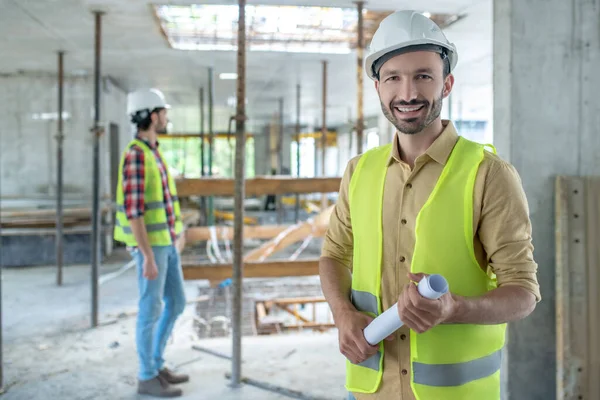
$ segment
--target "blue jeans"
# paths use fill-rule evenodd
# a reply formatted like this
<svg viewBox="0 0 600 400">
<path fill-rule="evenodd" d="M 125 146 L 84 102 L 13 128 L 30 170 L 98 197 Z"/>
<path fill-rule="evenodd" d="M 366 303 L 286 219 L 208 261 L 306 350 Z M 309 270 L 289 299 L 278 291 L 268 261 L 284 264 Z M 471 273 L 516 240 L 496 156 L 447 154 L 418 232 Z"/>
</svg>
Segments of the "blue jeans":
<svg viewBox="0 0 600 400">
<path fill-rule="evenodd" d="M 167 341 L 170 336 L 177 318 L 184 310 L 186 303 L 180 257 L 174 245 L 152 247 L 158 271 L 158 277 L 153 280 L 149 280 L 143 276 L 143 267 L 144 257 L 139 249 L 133 251 L 132 255 L 136 262 L 139 294 L 139 308 L 136 329 L 136 344 L 139 362 L 139 372 L 138 376 L 140 380 L 147 380 L 155 377 L 164 364 L 163 355 Z"/>
</svg>

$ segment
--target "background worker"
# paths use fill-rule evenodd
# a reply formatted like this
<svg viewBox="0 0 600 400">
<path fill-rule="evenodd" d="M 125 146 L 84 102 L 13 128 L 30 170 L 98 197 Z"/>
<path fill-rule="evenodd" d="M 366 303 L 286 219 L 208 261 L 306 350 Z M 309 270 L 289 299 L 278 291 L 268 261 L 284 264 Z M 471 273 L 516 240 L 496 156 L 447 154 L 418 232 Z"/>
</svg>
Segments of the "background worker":
<svg viewBox="0 0 600 400">
<path fill-rule="evenodd" d="M 128 97 L 127 111 L 137 129 L 135 138 L 128 144 L 120 163 L 117 191 L 117 211 L 114 239 L 126 243 L 137 265 L 139 300 L 139 311 L 137 315 L 136 342 L 139 362 L 138 393 L 161 397 L 176 397 L 182 395 L 182 390 L 171 385 L 189 381 L 188 375 L 177 375 L 164 366 L 163 354 L 177 318 L 183 311 L 186 303 L 180 259 L 180 252 L 184 244 L 183 228 L 175 184 L 160 152 L 157 137 L 159 132 L 166 132 L 168 106 L 161 91 L 153 89 L 132 92 Z"/>
<path fill-rule="evenodd" d="M 346 387 L 356 399 L 485 400 L 500 399 L 500 367 L 506 323 L 524 318 L 530 314 L 541 297 L 536 276 L 537 266 L 534 260 L 528 206 L 519 176 L 512 166 L 478 144 L 459 137 L 452 122 L 441 119 L 442 102 L 451 92 L 454 81 L 453 71 L 458 59 L 456 49 L 433 21 L 417 12 L 400 10 L 383 20 L 373 38 L 365 64 L 366 73 L 374 80 L 384 114 L 397 130 L 392 144 L 376 148 L 354 158 L 348 163 L 323 247 L 320 268 L 321 284 L 338 329 L 340 350 L 347 359 Z M 379 345 L 371 346 L 364 339 L 363 330 L 371 320 L 397 302 L 403 327 Z M 448 280 L 450 292 L 436 301 L 419 296 L 415 284 L 424 274 L 440 273 Z"/>
</svg>

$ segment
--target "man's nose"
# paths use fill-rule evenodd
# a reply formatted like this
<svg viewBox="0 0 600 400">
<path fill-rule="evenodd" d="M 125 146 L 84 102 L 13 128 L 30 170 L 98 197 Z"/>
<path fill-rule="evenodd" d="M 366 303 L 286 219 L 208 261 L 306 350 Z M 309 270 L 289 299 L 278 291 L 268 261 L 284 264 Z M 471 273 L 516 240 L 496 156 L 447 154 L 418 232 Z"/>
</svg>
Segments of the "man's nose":
<svg viewBox="0 0 600 400">
<path fill-rule="evenodd" d="M 412 80 L 406 79 L 400 82 L 398 95 L 398 100 L 404 102 L 410 102 L 417 99 L 418 95 L 416 88 Z"/>
</svg>

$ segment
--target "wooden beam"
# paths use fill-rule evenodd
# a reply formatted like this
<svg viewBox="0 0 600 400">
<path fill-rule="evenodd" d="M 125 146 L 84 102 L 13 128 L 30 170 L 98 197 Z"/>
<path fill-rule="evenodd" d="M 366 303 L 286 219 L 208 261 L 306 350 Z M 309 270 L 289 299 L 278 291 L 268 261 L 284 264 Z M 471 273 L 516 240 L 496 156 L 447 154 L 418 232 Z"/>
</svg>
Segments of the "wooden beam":
<svg viewBox="0 0 600 400">
<path fill-rule="evenodd" d="M 331 214 L 333 211 L 334 206 L 330 206 L 315 217 L 301 223 L 292 226 L 269 241 L 249 252 L 244 258 L 245 261 L 263 261 L 268 257 L 277 252 L 282 250 L 299 241 L 304 240 L 311 235 L 314 237 L 321 237 L 326 234 Z"/>
<path fill-rule="evenodd" d="M 244 238 L 265 239 L 271 239 L 290 227 L 287 225 L 263 225 L 261 226 L 244 226 Z M 186 234 L 186 242 L 191 243 L 210 240 L 211 238 L 211 228 L 207 227 L 192 227 L 187 229 Z M 233 227 L 229 226 L 215 226 L 216 236 L 219 239 L 224 239 L 233 240 Z"/>
<path fill-rule="evenodd" d="M 306 193 L 325 193 L 338 192 L 341 181 L 341 177 L 325 178 L 296 178 L 281 176 L 275 176 L 273 177 L 262 177 L 250 179 L 246 181 L 245 192 L 246 196 L 257 196 L 271 194 Z M 234 179 L 207 178 L 201 178 L 197 179 L 180 179 L 176 181 L 178 196 L 182 197 L 197 196 L 233 196 L 234 192 Z"/>
<path fill-rule="evenodd" d="M 309 322 L 311 323 L 298 324 L 294 325 L 285 325 L 284 324 L 283 329 L 290 330 L 288 329 L 308 328 L 319 329 L 319 330 L 327 328 L 335 328 L 335 324 L 333 323 Z"/>
<path fill-rule="evenodd" d="M 319 271 L 318 265 L 319 263 L 318 259 L 309 259 L 311 260 L 291 261 L 274 261 L 258 263 L 252 262 L 248 262 L 244 263 L 243 276 L 246 278 L 254 278 L 258 277 L 265 278 L 269 277 L 272 278 L 296 276 L 313 276 L 318 275 Z M 200 265 L 183 264 L 183 274 L 185 280 L 223 280 L 232 277 L 232 264 L 218 264 L 212 265 L 208 264 Z"/>
<path fill-rule="evenodd" d="M 278 305 L 302 304 L 318 303 L 322 303 L 326 301 L 325 297 L 310 297 L 290 298 L 272 299 L 268 302 Z"/>
</svg>

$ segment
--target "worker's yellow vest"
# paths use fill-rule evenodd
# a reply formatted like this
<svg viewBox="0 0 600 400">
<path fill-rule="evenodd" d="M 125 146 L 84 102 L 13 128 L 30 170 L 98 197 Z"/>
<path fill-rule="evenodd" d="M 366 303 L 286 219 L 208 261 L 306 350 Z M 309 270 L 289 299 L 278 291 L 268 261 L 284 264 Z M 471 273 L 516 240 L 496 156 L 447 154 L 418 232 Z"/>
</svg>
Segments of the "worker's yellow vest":
<svg viewBox="0 0 600 400">
<path fill-rule="evenodd" d="M 122 184 L 123 168 L 126 153 L 134 144 L 144 150 L 144 207 L 144 219 L 150 246 L 167 246 L 173 244 L 169 229 L 164 201 L 164 195 L 161 175 L 154 154 L 147 144 L 135 138 L 125 149 L 120 162 L 116 192 L 117 208 L 114 232 L 114 239 L 124 243 L 129 246 L 137 246 L 137 242 L 134 236 L 125 212 L 124 203 L 124 197 Z M 175 220 L 175 231 L 178 236 L 183 229 L 180 213 L 180 206 L 177 197 L 176 186 L 167 169 L 168 183 L 170 192 L 173 197 Z"/>
<path fill-rule="evenodd" d="M 473 246 L 473 190 L 476 175 L 484 155 L 484 146 L 460 137 L 431 194 L 416 218 L 416 242 L 410 269 L 414 273 L 440 274 L 446 278 L 451 292 L 463 296 L 480 296 L 496 287 L 495 275 L 483 272 L 475 257 Z M 442 324 L 420 335 L 410 330 L 411 360 L 411 386 L 417 400 L 489 400 L 500 399 L 500 379 L 501 351 L 504 345 L 506 324 L 492 325 Z M 357 309 L 372 316 L 382 314 L 381 296 L 382 230 L 382 210 L 384 185 L 391 144 L 367 151 L 360 159 L 351 179 L 349 197 L 354 243 L 352 289 L 352 301 Z M 381 342 L 377 355 L 357 365 L 347 361 L 346 387 L 350 392 L 373 393 L 377 391 L 382 380 L 384 346 Z"/>
</svg>

